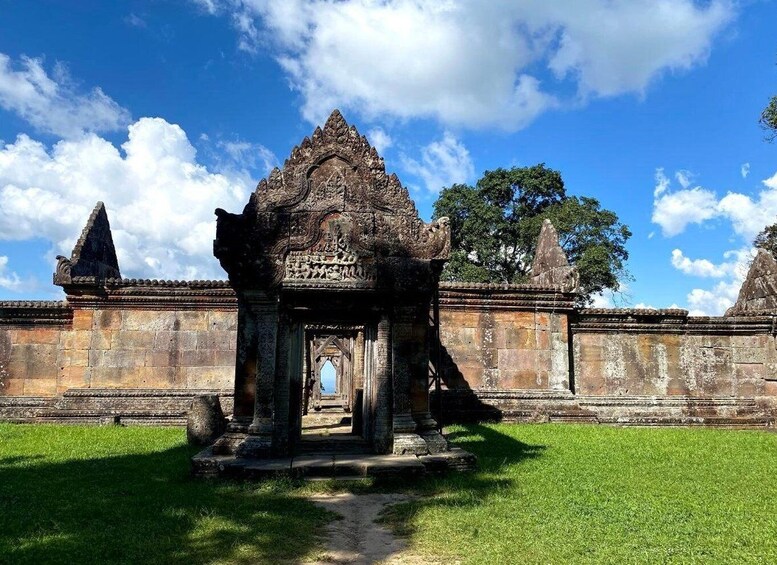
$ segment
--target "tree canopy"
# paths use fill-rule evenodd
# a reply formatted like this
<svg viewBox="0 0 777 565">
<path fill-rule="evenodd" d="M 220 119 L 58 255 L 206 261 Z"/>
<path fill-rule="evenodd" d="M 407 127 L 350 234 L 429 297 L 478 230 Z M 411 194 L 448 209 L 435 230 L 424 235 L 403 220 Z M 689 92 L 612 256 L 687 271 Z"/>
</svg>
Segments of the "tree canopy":
<svg viewBox="0 0 777 565">
<path fill-rule="evenodd" d="M 538 237 L 544 218 L 550 219 L 556 227 L 561 245 L 571 263 L 578 267 L 581 291 L 584 301 L 590 302 L 592 295 L 606 289 L 617 290 L 621 279 L 627 275 L 625 265 L 628 255 L 625 245 L 631 234 L 629 228 L 620 222 L 614 212 L 602 209 L 596 198 L 568 196 L 560 173 L 541 164 L 533 166 L 487 171 L 475 186 L 456 184 L 443 190 L 434 205 L 434 218 L 449 216 L 452 233 L 452 256 L 442 275 L 443 280 L 474 282 L 494 282 L 517 283 L 527 281 Z"/>
<path fill-rule="evenodd" d="M 762 112 L 759 121 L 762 126 L 767 132 L 767 140 L 772 141 L 777 138 L 777 96 L 774 96 Z"/>
</svg>

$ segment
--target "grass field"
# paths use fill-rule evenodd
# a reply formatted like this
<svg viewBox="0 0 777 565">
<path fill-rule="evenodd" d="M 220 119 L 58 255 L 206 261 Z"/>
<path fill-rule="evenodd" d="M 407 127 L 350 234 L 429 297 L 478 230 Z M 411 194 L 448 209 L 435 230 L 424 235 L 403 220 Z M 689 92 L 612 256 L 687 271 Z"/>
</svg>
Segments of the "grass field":
<svg viewBox="0 0 777 565">
<path fill-rule="evenodd" d="M 454 428 L 450 437 L 479 456 L 478 472 L 422 481 L 416 485 L 349 485 L 353 490 L 409 488 L 421 495 L 416 501 L 393 508 L 383 519 L 396 530 L 409 536 L 413 551 L 445 561 L 461 560 L 468 563 L 777 562 L 777 435 L 769 432 L 671 429 L 634 429 L 546 424 L 542 425 L 478 425 Z M 109 427 L 20 426 L 0 424 L 0 561 L 14 563 L 212 563 L 296 562 L 317 552 L 321 544 L 315 533 L 333 517 L 303 499 L 307 492 L 344 488 L 330 483 L 296 484 L 281 481 L 259 484 L 199 481 L 188 478 L 190 449 L 185 446 L 183 430 Z"/>
</svg>

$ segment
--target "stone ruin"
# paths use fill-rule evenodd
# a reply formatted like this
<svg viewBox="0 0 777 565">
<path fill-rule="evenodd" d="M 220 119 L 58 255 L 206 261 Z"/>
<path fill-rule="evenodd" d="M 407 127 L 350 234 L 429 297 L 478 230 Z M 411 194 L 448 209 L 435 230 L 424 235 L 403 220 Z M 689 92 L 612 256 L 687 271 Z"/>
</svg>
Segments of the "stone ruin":
<svg viewBox="0 0 777 565">
<path fill-rule="evenodd" d="M 122 279 L 104 206 L 98 202 L 70 257 L 59 257 L 53 281 L 65 290 L 66 301 L 0 301 L 0 420 L 182 425 L 196 411 L 190 430 L 194 441 L 211 443 L 193 462 L 198 474 L 254 476 L 278 472 L 380 474 L 387 466 L 371 466 L 343 453 L 298 468 L 293 461 L 337 447 L 326 439 L 312 446 L 302 421 L 334 407 L 348 416 L 349 445 L 409 474 L 472 466 L 471 457 L 450 447 L 440 432 L 441 423 L 470 420 L 581 422 L 627 425 L 693 425 L 739 427 L 774 427 L 777 409 L 777 261 L 763 250 L 755 259 L 735 305 L 723 317 L 691 316 L 684 310 L 579 308 L 576 304 L 578 273 L 568 262 L 551 222 L 544 221 L 528 284 L 494 284 L 437 282 L 451 245 L 448 222 L 423 223 L 397 177 L 386 173 L 382 158 L 337 111 L 293 152 L 287 162 L 259 184 L 240 215 L 218 210 L 214 252 L 229 276 L 229 281 L 178 281 Z M 335 393 L 321 389 L 322 371 L 334 371 Z M 231 417 L 225 431 L 217 406 Z"/>
<path fill-rule="evenodd" d="M 351 366 L 339 390 L 346 391 L 345 409 L 355 415 L 352 433 L 362 438 L 372 453 L 421 456 L 451 453 L 429 407 L 429 314 L 441 270 L 450 253 L 450 232 L 447 217 L 428 224 L 422 222 L 408 193 L 395 175 L 388 175 L 376 150 L 335 110 L 325 124 L 293 150 L 283 166 L 261 181 L 241 214 L 231 214 L 219 209 L 214 253 L 227 273 L 238 300 L 234 411 L 227 432 L 213 444 L 212 449 L 195 460 L 204 467 L 210 455 L 234 455 L 238 458 L 273 458 L 294 454 L 300 439 L 309 372 L 320 369 L 324 346 L 335 348 L 327 358 Z M 456 465 L 466 455 L 455 451 Z"/>
</svg>

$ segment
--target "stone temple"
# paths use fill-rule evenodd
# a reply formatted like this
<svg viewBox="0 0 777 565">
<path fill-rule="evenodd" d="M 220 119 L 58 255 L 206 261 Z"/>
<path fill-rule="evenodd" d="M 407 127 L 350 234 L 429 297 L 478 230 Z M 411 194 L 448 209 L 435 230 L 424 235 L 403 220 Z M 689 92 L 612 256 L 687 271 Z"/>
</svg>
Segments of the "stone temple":
<svg viewBox="0 0 777 565">
<path fill-rule="evenodd" d="M 569 265 L 550 221 L 543 223 L 529 283 L 508 285 L 438 282 L 451 247 L 447 220 L 424 223 L 397 177 L 386 173 L 383 159 L 337 111 L 294 150 L 283 166 L 261 181 L 240 215 L 218 210 L 214 251 L 229 279 L 218 281 L 129 280 L 121 276 L 105 206 L 98 203 L 70 257 L 59 257 L 53 282 L 64 289 L 67 300 L 55 302 L 0 301 L 0 419 L 7 421 L 118 422 L 129 424 L 183 424 L 194 398 L 209 395 L 219 400 L 230 421 L 194 461 L 198 474 L 216 474 L 246 467 L 246 461 L 278 462 L 309 453 L 353 447 L 376 456 L 418 460 L 413 469 L 465 468 L 473 463 L 467 453 L 451 448 L 440 432 L 442 423 L 465 420 L 558 421 L 643 425 L 774 426 L 777 404 L 777 262 L 765 251 L 757 256 L 735 306 L 722 317 L 693 317 L 683 310 L 589 309 L 576 307 L 577 271 Z M 313 417 L 335 412 L 340 418 L 337 438 L 319 434 Z"/>
</svg>

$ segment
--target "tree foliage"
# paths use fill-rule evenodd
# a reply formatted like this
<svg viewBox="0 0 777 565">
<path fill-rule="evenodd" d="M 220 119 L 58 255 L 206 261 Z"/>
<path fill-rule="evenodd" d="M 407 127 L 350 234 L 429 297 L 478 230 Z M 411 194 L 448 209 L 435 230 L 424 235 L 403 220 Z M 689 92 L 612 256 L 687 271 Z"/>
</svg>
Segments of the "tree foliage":
<svg viewBox="0 0 777 565">
<path fill-rule="evenodd" d="M 570 261 L 579 268 L 582 296 L 589 302 L 591 295 L 606 289 L 617 290 L 619 282 L 626 274 L 625 265 L 628 255 L 625 244 L 631 234 L 627 226 L 620 223 L 615 213 L 600 208 L 600 204 L 595 198 L 568 196 L 560 173 L 539 164 L 534 166 L 487 171 L 475 186 L 456 184 L 443 190 L 434 205 L 434 218 L 449 216 L 452 233 L 452 255 L 442 275 L 444 280 L 517 283 L 526 281 L 529 275 L 538 236 L 544 219 L 549 218 L 557 229 L 561 245 Z"/>
<path fill-rule="evenodd" d="M 767 131 L 767 140 L 772 141 L 777 138 L 777 96 L 773 96 L 768 104 L 761 114 L 759 122 L 763 128 Z"/>
<path fill-rule="evenodd" d="M 769 252 L 774 256 L 777 257 L 777 222 L 764 228 L 756 237 L 753 242 L 753 246 L 757 248 L 763 249 Z"/>
</svg>

